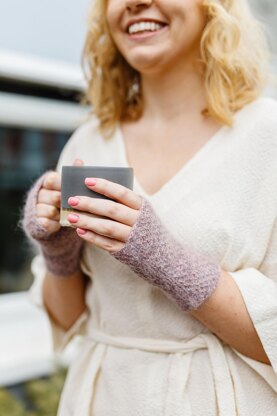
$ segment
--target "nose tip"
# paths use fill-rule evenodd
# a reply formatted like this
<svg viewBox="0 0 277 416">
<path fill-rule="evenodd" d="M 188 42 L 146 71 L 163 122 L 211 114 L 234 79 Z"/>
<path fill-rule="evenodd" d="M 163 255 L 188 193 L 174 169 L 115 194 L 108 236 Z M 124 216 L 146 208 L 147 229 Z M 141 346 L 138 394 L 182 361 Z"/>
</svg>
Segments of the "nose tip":
<svg viewBox="0 0 277 416">
<path fill-rule="evenodd" d="M 126 5 L 128 10 L 136 10 L 140 9 L 144 7 L 147 7 L 152 4 L 153 0 L 127 0 Z"/>
</svg>

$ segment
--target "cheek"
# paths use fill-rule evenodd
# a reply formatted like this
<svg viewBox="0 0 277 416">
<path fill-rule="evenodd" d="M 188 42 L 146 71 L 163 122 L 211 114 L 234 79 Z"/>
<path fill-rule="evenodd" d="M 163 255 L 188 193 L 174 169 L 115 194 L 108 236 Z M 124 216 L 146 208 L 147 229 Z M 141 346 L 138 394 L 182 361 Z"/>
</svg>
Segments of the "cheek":
<svg viewBox="0 0 277 416">
<path fill-rule="evenodd" d="M 120 4 L 121 2 L 117 0 L 110 0 L 107 5 L 106 14 L 106 18 L 112 37 L 114 32 L 119 29 L 120 25 L 120 19 L 122 12 L 122 7 Z"/>
<path fill-rule="evenodd" d="M 107 8 L 106 14 L 106 18 L 107 24 L 111 33 L 112 34 L 114 30 L 114 16 L 111 9 L 109 8 Z"/>
<path fill-rule="evenodd" d="M 110 34 L 111 37 L 118 50 L 123 54 L 122 47 L 123 43 L 122 36 L 124 36 L 122 32 L 121 24 L 122 20 L 122 5 L 120 9 L 120 4 L 115 4 L 121 2 L 111 1 L 107 8 L 106 15 L 106 20 L 109 28 Z"/>
<path fill-rule="evenodd" d="M 205 10 L 203 6 L 202 7 L 203 0 L 196 2 L 194 14 L 195 16 L 196 23 L 198 26 L 199 32 L 201 32 L 202 33 L 205 27 L 207 20 L 207 18 Z"/>
<path fill-rule="evenodd" d="M 187 46 L 192 45 L 196 42 L 199 42 L 206 24 L 206 19 L 202 10 L 198 7 L 194 3 L 187 7 L 183 13 L 179 13 L 179 16 L 176 16 L 176 21 L 179 24 L 175 26 L 176 31 L 175 35 L 180 41 L 180 44 L 183 44 Z M 181 41 L 182 37 L 183 41 Z"/>
</svg>

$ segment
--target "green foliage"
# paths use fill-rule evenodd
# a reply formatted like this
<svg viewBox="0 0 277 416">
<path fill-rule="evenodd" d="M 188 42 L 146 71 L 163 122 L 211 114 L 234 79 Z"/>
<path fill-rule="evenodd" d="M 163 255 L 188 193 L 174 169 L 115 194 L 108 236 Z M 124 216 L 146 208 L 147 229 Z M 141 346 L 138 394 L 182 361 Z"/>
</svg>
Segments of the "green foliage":
<svg viewBox="0 0 277 416">
<path fill-rule="evenodd" d="M 30 381 L 21 385 L 21 391 L 23 400 L 20 400 L 13 395 L 12 392 L 5 388 L 0 389 L 0 416 L 56 416 L 58 405 L 61 392 L 64 382 L 67 370 L 61 369 L 48 378 Z"/>
<path fill-rule="evenodd" d="M 3 389 L 0 389 L 0 415 L 7 416 L 34 416 L 29 412 L 30 413 L 25 412 L 24 407 L 21 403 L 15 400 L 11 394 L 7 391 Z"/>
</svg>

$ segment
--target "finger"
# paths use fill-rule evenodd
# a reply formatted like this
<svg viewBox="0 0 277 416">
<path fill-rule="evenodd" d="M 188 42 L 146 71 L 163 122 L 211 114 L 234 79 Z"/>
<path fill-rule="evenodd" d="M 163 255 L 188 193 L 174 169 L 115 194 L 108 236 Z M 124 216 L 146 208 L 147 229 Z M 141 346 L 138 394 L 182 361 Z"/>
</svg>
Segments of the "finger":
<svg viewBox="0 0 277 416">
<path fill-rule="evenodd" d="M 60 207 L 61 195 L 62 194 L 58 191 L 55 191 L 42 188 L 39 192 L 38 197 L 38 203 L 44 203 L 42 204 L 52 205 L 58 208 Z"/>
<path fill-rule="evenodd" d="M 51 172 L 47 175 L 46 176 L 43 183 L 43 188 L 47 188 L 45 189 L 60 191 L 61 189 L 61 180 L 60 175 L 56 172 L 52 171 L 54 172 Z"/>
<path fill-rule="evenodd" d="M 52 220 L 48 218 L 39 217 L 37 219 L 40 225 L 47 231 L 52 234 L 52 233 L 57 232 L 60 228 L 61 227 L 59 223 L 59 222 Z"/>
<path fill-rule="evenodd" d="M 112 182 L 102 178 L 86 178 L 85 183 L 88 188 L 96 192 L 100 193 L 129 207 L 138 210 L 141 206 L 142 202 L 142 198 L 131 190 L 117 183 Z"/>
<path fill-rule="evenodd" d="M 130 233 L 131 227 L 117 222 L 112 220 L 105 219 L 93 217 L 92 215 L 88 214 L 79 214 L 73 213 L 68 215 L 67 219 L 74 227 L 83 228 L 101 235 L 121 241 L 126 242 L 128 239 Z"/>
<path fill-rule="evenodd" d="M 76 230 L 78 235 L 87 242 L 92 244 L 109 252 L 114 252 L 118 251 L 122 248 L 123 248 L 125 244 L 121 242 L 98 234 L 81 228 L 77 228 Z"/>
<path fill-rule="evenodd" d="M 126 206 L 117 202 L 98 198 L 94 198 L 83 196 L 79 196 L 75 197 L 70 197 L 68 200 L 69 205 L 71 205 L 74 209 L 87 212 L 88 213 L 92 213 L 96 215 L 107 217 L 114 220 L 127 225 L 132 226 L 134 225 L 137 219 L 138 215 L 138 210 L 133 209 Z"/>
<path fill-rule="evenodd" d="M 84 164 L 83 160 L 79 159 L 75 159 L 73 165 L 74 166 L 83 166 Z"/>
<path fill-rule="evenodd" d="M 36 209 L 37 217 L 43 217 L 54 220 L 59 221 L 60 214 L 59 211 L 55 206 L 42 203 L 38 203 Z"/>
</svg>

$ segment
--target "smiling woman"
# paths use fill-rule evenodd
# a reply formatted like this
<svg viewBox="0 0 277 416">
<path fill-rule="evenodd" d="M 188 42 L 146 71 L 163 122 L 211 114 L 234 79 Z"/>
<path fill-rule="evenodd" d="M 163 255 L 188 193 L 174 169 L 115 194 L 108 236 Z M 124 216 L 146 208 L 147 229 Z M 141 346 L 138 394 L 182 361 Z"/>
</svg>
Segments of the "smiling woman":
<svg viewBox="0 0 277 416">
<path fill-rule="evenodd" d="M 78 355 L 70 366 L 59 407 L 59 416 L 120 415 L 185 416 L 271 416 L 277 412 L 277 230 L 277 194 L 276 189 L 277 161 L 277 101 L 261 96 L 266 77 L 268 49 L 261 26 L 253 17 L 246 0 L 97 0 L 93 4 L 84 54 L 88 78 L 87 97 L 92 107 L 92 118 L 76 131 L 63 149 L 55 172 L 46 173 L 34 184 L 26 199 L 23 222 L 26 233 L 41 251 L 32 264 L 35 281 L 31 291 L 34 301 L 47 311 L 52 331 L 55 351 L 60 351 L 76 334 L 85 336 Z M 134 167 L 134 188 L 130 189 L 101 177 L 85 177 L 83 185 L 107 199 L 71 194 L 67 202 L 75 211 L 66 218 L 72 227 L 64 228 L 60 225 L 61 168 L 74 163 L 78 165 Z"/>
<path fill-rule="evenodd" d="M 158 1 L 158 11 L 154 1 L 150 11 L 144 8 L 147 2 L 129 2 L 101 0 L 94 0 L 89 20 L 89 27 L 83 56 L 88 83 L 87 100 L 93 103 L 93 109 L 100 122 L 100 128 L 105 136 L 111 135 L 118 119 L 135 120 L 140 118 L 142 110 L 140 69 L 143 64 L 142 56 L 138 56 L 138 62 L 134 62 L 135 56 L 131 55 L 130 47 L 139 53 L 137 46 L 143 46 L 143 44 L 130 43 L 132 36 L 126 36 L 128 25 L 133 21 L 155 21 L 165 25 L 161 32 L 169 29 L 168 38 L 164 37 L 166 33 L 160 33 L 163 37 L 155 40 L 160 43 L 160 54 L 157 44 L 148 49 L 152 65 L 160 70 L 162 62 L 172 62 L 172 57 L 179 49 L 185 61 L 194 36 L 201 37 L 198 59 L 194 63 L 203 76 L 207 98 L 205 113 L 212 116 L 221 123 L 232 125 L 232 115 L 237 111 L 260 95 L 266 82 L 268 71 L 269 52 L 262 25 L 254 18 L 246 1 L 214 0 L 191 0 L 183 1 L 173 0 L 169 3 L 165 0 Z M 131 17 L 121 12 L 125 6 L 135 10 Z M 144 36 L 140 35 L 134 39 L 138 40 Z M 150 36 L 150 41 L 155 39 Z M 128 47 L 128 53 L 124 53 Z M 108 12 L 106 17 L 106 6 Z"/>
</svg>

